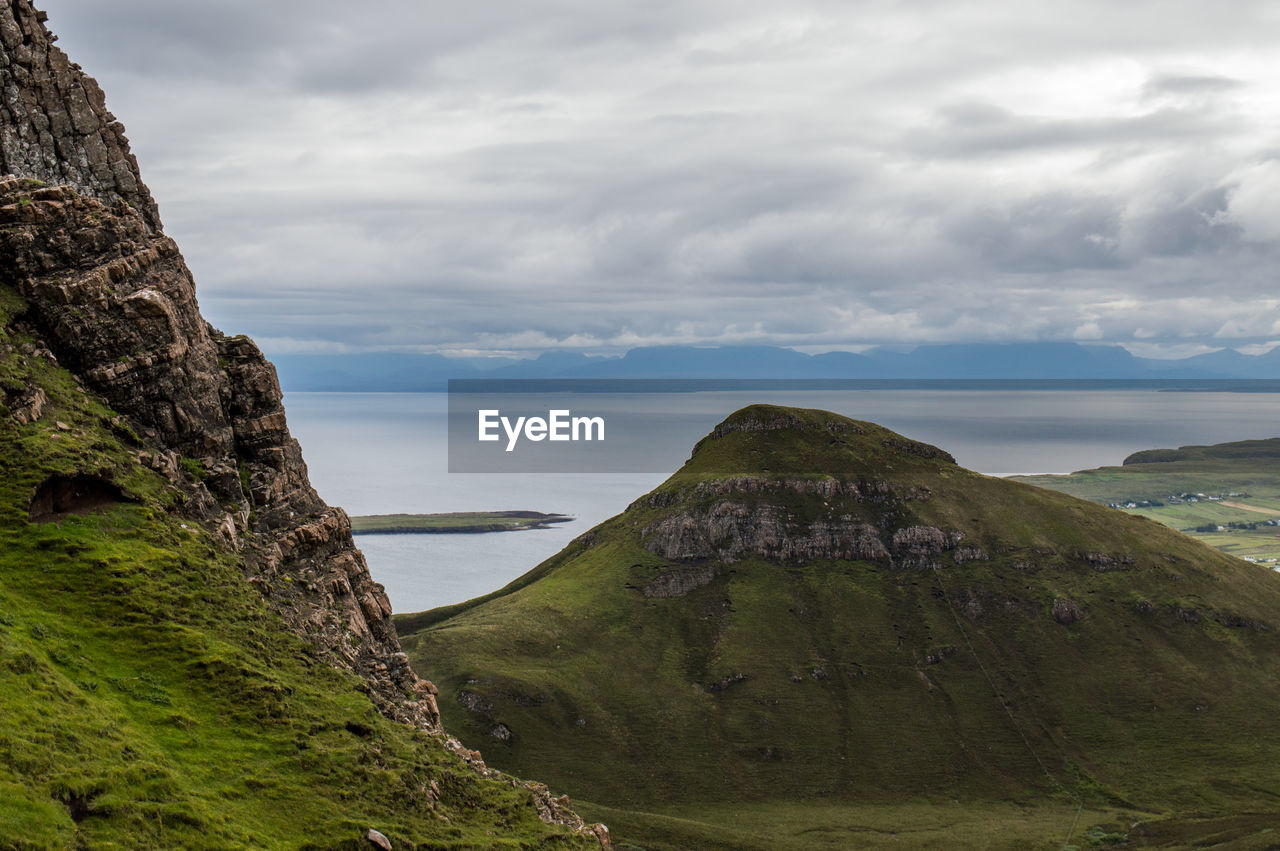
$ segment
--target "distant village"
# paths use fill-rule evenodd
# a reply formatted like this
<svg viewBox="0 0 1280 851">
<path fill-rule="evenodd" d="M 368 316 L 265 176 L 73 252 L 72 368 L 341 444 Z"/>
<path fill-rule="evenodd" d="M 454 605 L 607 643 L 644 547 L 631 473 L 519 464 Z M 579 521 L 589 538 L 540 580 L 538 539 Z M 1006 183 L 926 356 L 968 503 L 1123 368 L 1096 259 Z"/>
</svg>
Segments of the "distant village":
<svg viewBox="0 0 1280 851">
<path fill-rule="evenodd" d="M 1161 507 L 1165 505 L 1190 504 L 1198 503 L 1202 501 L 1211 502 L 1220 502 L 1225 499 L 1234 498 L 1246 498 L 1250 495 L 1246 493 L 1233 491 L 1226 494 L 1210 495 L 1203 493 L 1191 493 L 1185 492 L 1169 496 L 1165 502 L 1158 500 L 1125 500 L 1109 503 L 1109 507 L 1120 509 L 1130 509 L 1152 507 Z M 1280 523 L 1273 523 L 1270 525 L 1280 525 Z"/>
</svg>

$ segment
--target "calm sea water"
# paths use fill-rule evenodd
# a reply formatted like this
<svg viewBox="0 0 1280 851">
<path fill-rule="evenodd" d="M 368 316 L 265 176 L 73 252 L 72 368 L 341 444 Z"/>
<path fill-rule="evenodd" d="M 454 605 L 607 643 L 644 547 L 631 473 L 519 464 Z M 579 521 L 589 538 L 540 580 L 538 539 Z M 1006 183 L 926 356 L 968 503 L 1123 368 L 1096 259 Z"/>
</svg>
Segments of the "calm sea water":
<svg viewBox="0 0 1280 851">
<path fill-rule="evenodd" d="M 574 537 L 624 509 L 634 499 L 656 486 L 686 459 L 693 444 L 733 410 L 758 401 L 826 409 L 882 425 L 950 451 L 960 464 L 987 474 L 1059 473 L 1121 462 L 1128 454 L 1142 449 L 1280 436 L 1280 396 L 1268 393 L 1168 392 L 1116 388 L 1112 390 L 889 390 L 689 393 L 641 400 L 631 415 L 661 417 L 664 436 L 654 474 L 448 474 L 446 396 L 442 394 L 291 393 L 285 398 L 291 430 L 301 442 L 313 482 L 323 498 L 355 514 L 408 513 L 524 509 L 573 515 L 577 520 L 547 530 L 477 535 L 358 536 L 375 579 L 384 584 L 396 612 L 417 611 L 468 599 L 499 588 L 557 552 Z"/>
</svg>

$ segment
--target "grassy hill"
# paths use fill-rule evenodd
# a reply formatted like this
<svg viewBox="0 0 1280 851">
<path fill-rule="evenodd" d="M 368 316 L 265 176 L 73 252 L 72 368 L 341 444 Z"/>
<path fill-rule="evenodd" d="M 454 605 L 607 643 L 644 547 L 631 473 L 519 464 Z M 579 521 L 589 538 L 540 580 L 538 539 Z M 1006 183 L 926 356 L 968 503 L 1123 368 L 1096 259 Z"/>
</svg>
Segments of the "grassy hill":
<svg viewBox="0 0 1280 851">
<path fill-rule="evenodd" d="M 1015 477 L 1018 481 L 1063 492 L 1106 505 L 1113 505 L 1130 514 L 1148 517 L 1190 535 L 1228 553 L 1269 565 L 1280 564 L 1280 503 L 1280 437 L 1174 449 L 1157 449 L 1134 453 L 1119 466 L 1080 471 L 1065 476 L 1049 475 Z"/>
<path fill-rule="evenodd" d="M 1175 846 L 1207 839 L 1252 848 L 1280 824 L 1280 739 L 1273 732 L 1280 701 L 1280 578 L 1155 523 L 1061 494 L 964 470 L 944 453 L 879 427 L 823 412 L 752 405 L 723 422 L 667 482 L 506 588 L 473 602 L 397 620 L 413 663 L 439 684 L 446 723 L 499 767 L 544 778 L 574 795 L 584 813 L 608 822 L 620 842 L 646 848 L 1047 847 L 1117 841 Z"/>
<path fill-rule="evenodd" d="M 364 683 L 315 658 L 244 578 L 238 560 L 182 514 L 177 488 L 136 460 L 138 445 L 125 422 L 85 394 L 72 377 L 39 352 L 37 342 L 9 325 L 23 303 L 10 289 L 0 288 L 0 538 L 0 848 L 369 848 L 365 831 L 375 827 L 401 848 L 540 847 L 576 843 L 539 820 L 528 790 L 501 779 L 485 779 L 445 747 L 441 739 L 386 720 L 369 701 Z M 109 483 L 75 512 L 56 512 L 48 522 L 31 522 L 28 506 L 41 483 L 58 474 Z M 44 403 L 37 420 L 21 424 L 13 413 L 38 390 Z"/>
</svg>

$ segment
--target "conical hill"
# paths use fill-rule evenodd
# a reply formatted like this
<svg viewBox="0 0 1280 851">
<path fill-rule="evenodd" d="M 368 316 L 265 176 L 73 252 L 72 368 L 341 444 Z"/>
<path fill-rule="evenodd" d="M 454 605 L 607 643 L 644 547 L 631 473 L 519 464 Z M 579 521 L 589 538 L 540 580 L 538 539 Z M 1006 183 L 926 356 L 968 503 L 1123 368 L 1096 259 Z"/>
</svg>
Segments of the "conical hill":
<svg viewBox="0 0 1280 851">
<path fill-rule="evenodd" d="M 504 590 L 477 601 L 400 620 L 413 663 L 439 684 L 445 722 L 504 769 L 540 778 L 593 802 L 631 809 L 748 801 L 1057 800 L 1167 814 L 1270 808 L 1280 787 L 1280 737 L 1272 731 L 1280 706 L 1280 575 L 1208 548 L 1156 523 L 1060 494 L 965 470 L 943 451 L 876 426 L 826 412 L 756 405 L 734 413 L 696 446 L 689 461 L 666 482 Z"/>
</svg>

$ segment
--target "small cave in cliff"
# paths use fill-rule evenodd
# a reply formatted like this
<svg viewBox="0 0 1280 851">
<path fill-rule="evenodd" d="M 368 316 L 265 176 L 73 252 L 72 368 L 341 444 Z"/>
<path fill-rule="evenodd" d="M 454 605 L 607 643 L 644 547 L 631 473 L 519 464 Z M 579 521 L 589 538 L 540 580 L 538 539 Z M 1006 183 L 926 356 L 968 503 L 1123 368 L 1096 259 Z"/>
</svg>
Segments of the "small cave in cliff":
<svg viewBox="0 0 1280 851">
<path fill-rule="evenodd" d="M 29 506 L 29 521 L 43 523 L 57 521 L 71 515 L 85 515 L 99 512 L 118 504 L 131 501 L 120 487 L 101 477 L 87 474 L 62 475 L 58 474 L 49 477 L 37 487 Z"/>
</svg>

